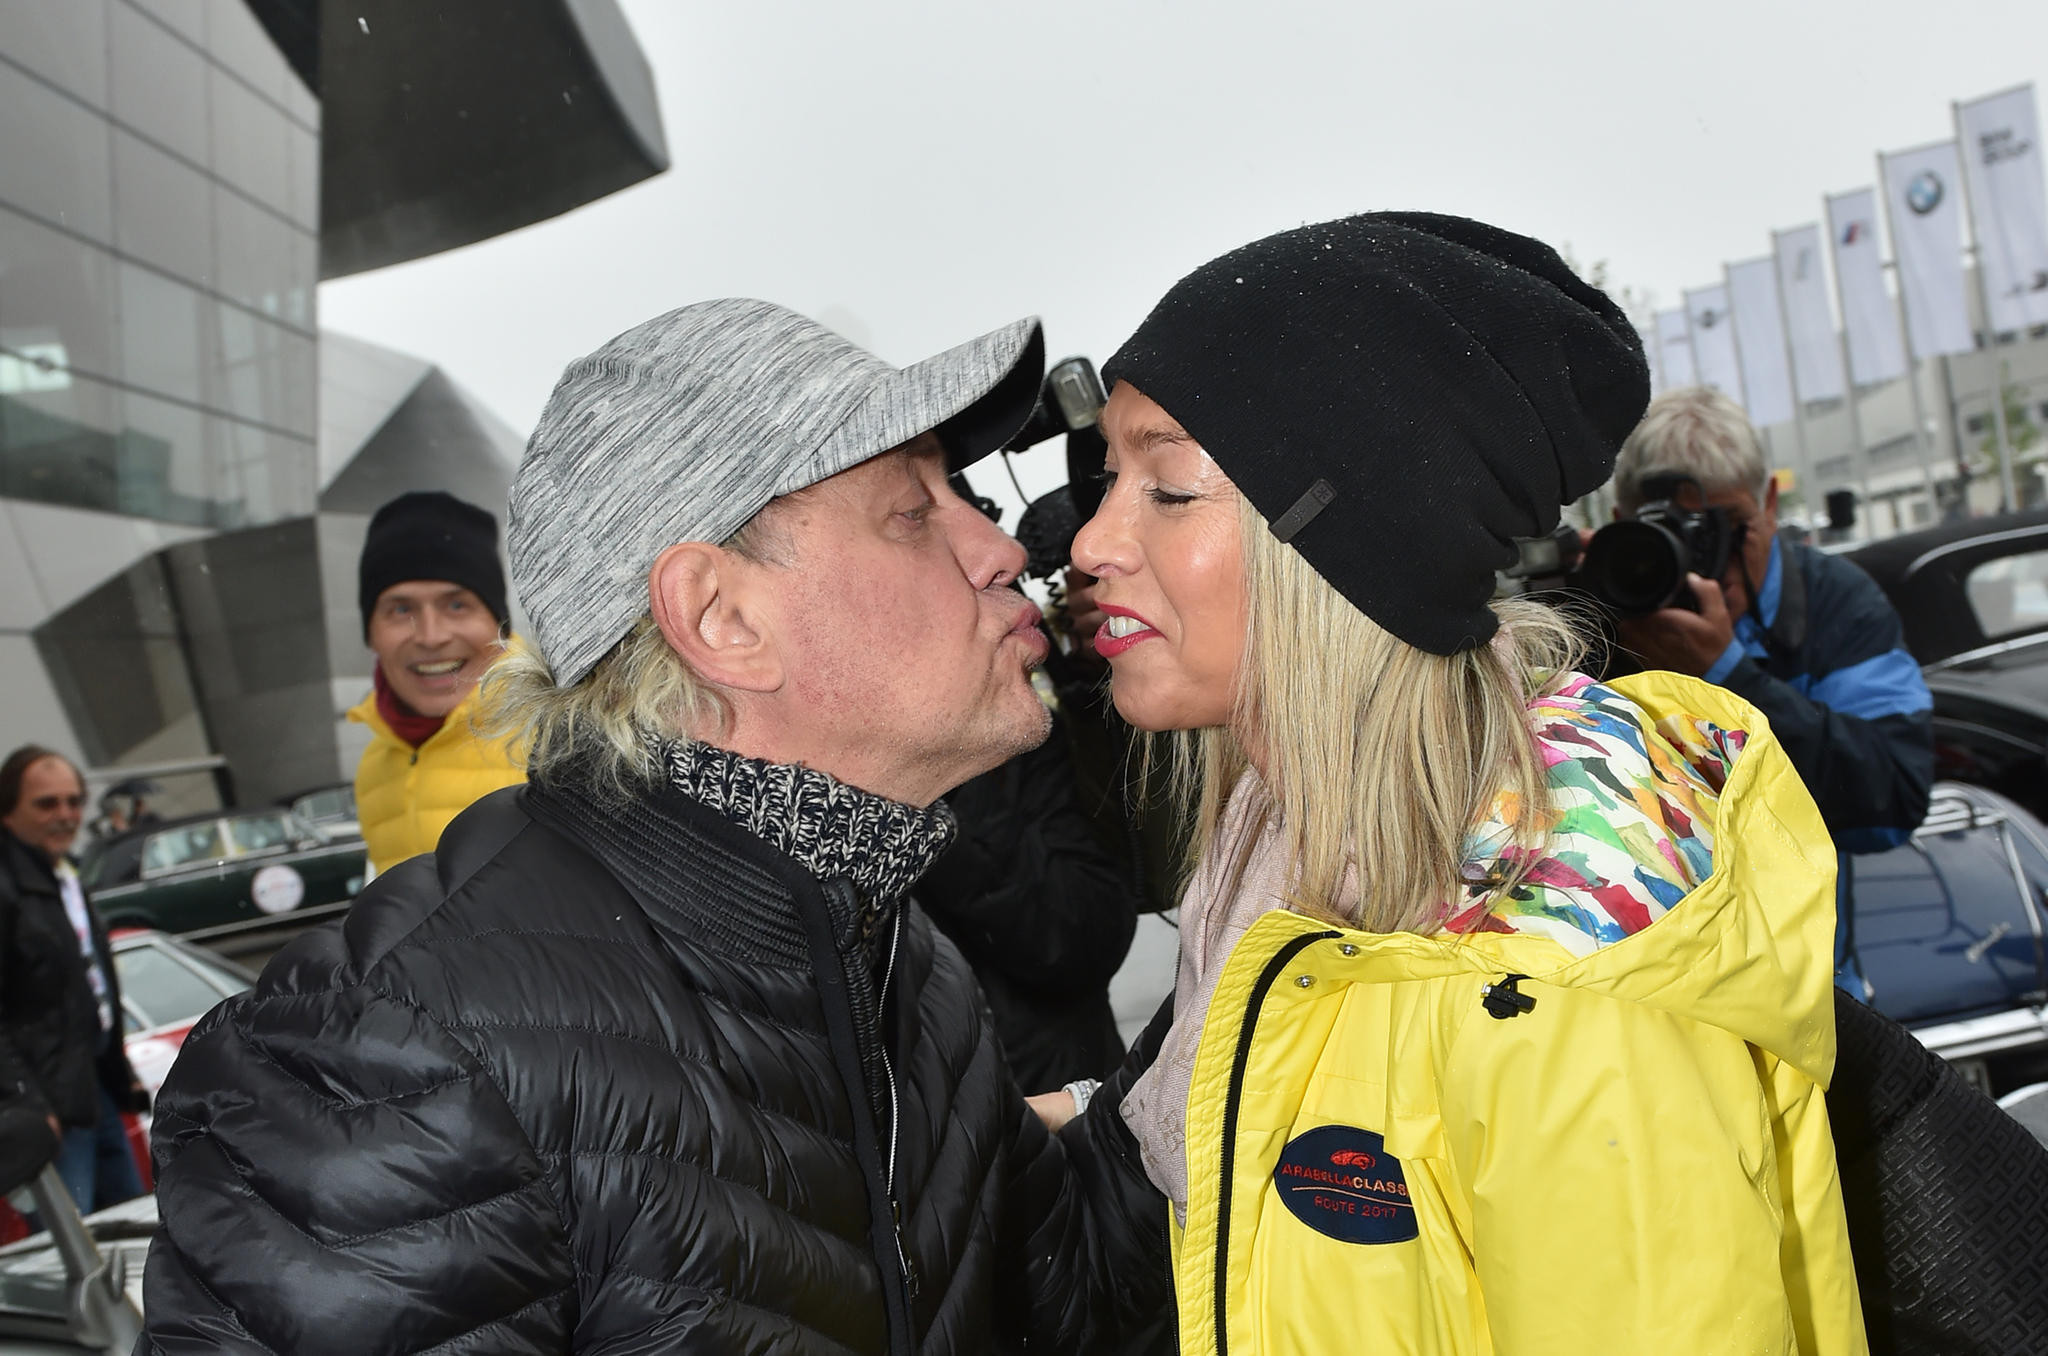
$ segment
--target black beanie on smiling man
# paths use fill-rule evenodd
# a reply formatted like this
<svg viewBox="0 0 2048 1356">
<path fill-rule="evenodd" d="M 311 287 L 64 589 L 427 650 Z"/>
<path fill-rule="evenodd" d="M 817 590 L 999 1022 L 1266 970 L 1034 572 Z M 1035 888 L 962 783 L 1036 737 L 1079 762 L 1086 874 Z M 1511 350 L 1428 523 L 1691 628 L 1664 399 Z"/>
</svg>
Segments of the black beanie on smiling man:
<svg viewBox="0 0 2048 1356">
<path fill-rule="evenodd" d="M 394 584 L 418 580 L 447 581 L 471 590 L 504 628 L 508 620 L 504 570 L 498 551 L 498 522 L 491 513 L 445 492 L 429 491 L 403 494 L 382 505 L 371 518 L 359 564 L 359 602 L 366 637 L 378 597 Z"/>
<path fill-rule="evenodd" d="M 1127 382 L 1182 424 L 1267 521 L 1329 583 L 1382 628 L 1424 651 L 1450 655 L 1487 642 L 1498 624 L 1487 606 L 1498 570 L 1516 559 L 1515 538 L 1544 535 L 1558 524 L 1561 508 L 1601 485 L 1648 402 L 1648 370 L 1639 336 L 1621 309 L 1541 242 L 1468 219 L 1424 213 L 1375 212 L 1277 233 L 1205 264 L 1177 283 L 1103 368 L 1106 383 Z"/>
</svg>

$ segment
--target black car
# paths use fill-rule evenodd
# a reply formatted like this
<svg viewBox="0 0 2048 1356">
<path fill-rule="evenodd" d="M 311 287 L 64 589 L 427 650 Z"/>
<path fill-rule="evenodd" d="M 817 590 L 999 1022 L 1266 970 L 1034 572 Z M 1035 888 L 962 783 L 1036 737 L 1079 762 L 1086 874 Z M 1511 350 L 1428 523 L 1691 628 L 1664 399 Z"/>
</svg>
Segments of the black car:
<svg viewBox="0 0 2048 1356">
<path fill-rule="evenodd" d="M 1950 524 L 1873 543 L 1847 555 L 1883 588 L 1902 619 L 1907 646 L 1919 663 L 1933 695 L 1937 777 L 1989 787 L 2048 820 L 2048 511 L 2033 511 Z"/>
<path fill-rule="evenodd" d="M 1863 546 L 1847 555 L 1883 588 L 1901 617 L 1908 648 L 1919 662 L 1932 696 L 1937 784 L 1930 814 L 1908 843 L 1883 854 L 1848 859 L 1854 879 L 1853 943 L 1876 1005 L 1995 1092 L 2048 1075 L 2048 906 L 2048 806 L 2048 510 L 1953 523 Z"/>
<path fill-rule="evenodd" d="M 363 886 L 368 875 L 364 843 L 358 838 L 332 841 L 282 806 L 210 811 L 151 825 L 94 846 L 86 855 L 80 872 L 109 928 L 139 927 L 180 934 L 265 926 L 281 914 L 318 915 L 344 907 Z"/>
</svg>

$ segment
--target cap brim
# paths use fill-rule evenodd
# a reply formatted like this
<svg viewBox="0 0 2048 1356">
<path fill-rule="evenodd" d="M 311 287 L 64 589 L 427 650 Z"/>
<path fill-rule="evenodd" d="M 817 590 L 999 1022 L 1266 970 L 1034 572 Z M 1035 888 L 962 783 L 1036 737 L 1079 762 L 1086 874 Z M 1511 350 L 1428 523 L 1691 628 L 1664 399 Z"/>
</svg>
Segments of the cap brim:
<svg viewBox="0 0 2048 1356">
<path fill-rule="evenodd" d="M 843 470 L 925 434 L 935 432 L 946 452 L 949 471 L 960 471 L 998 449 L 1028 421 L 1043 377 L 1045 350 L 1042 328 L 1037 319 L 1026 317 L 903 369 L 851 414 L 820 451 L 829 464 Z"/>
</svg>

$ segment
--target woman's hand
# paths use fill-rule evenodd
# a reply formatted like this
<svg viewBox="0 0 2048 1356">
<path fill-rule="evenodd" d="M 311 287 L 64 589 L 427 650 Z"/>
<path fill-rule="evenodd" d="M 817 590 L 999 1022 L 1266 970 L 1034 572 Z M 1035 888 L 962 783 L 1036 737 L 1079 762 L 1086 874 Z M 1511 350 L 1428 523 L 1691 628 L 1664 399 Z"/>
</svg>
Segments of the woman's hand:
<svg viewBox="0 0 2048 1356">
<path fill-rule="evenodd" d="M 1076 1115 L 1074 1095 L 1064 1089 L 1027 1097 L 1026 1102 L 1039 1117 L 1049 1131 L 1056 1133 Z"/>
</svg>

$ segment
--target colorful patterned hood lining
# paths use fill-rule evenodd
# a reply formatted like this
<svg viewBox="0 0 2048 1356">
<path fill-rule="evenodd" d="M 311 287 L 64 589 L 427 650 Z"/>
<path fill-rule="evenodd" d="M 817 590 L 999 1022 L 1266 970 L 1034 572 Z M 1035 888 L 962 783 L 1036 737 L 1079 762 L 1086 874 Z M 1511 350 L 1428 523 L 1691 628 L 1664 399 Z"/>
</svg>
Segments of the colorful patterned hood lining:
<svg viewBox="0 0 2048 1356">
<path fill-rule="evenodd" d="M 1552 799 L 1544 841 L 1522 881 L 1504 896 L 1495 887 L 1529 853 L 1512 842 L 1522 807 L 1504 795 L 1469 841 L 1462 871 L 1468 890 L 1444 925 L 1449 933 L 1498 932 L 1547 937 L 1580 957 L 1641 931 L 1672 908 L 1712 872 L 1716 812 L 1720 793 L 1747 735 L 1680 714 L 1655 722 L 1634 702 L 1583 674 L 1572 674 L 1560 687 L 1529 702 L 1532 729 L 1548 771 Z"/>
</svg>

